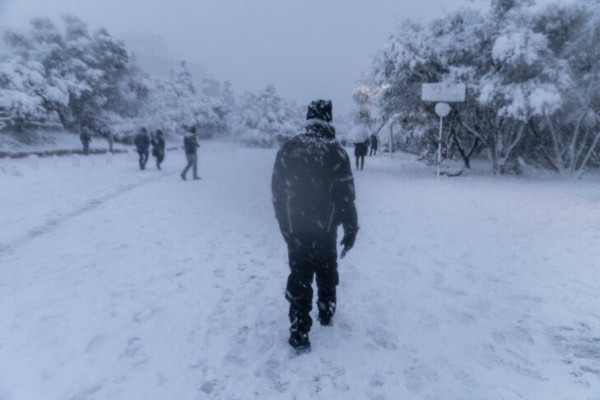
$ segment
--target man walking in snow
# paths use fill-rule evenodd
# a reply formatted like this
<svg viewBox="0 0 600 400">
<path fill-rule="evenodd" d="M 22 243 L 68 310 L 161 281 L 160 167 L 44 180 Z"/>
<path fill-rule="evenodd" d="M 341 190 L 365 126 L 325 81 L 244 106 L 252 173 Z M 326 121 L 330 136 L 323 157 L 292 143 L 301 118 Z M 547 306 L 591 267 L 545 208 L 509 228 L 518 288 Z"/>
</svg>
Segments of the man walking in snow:
<svg viewBox="0 0 600 400">
<path fill-rule="evenodd" d="M 89 152 L 89 145 L 91 141 L 91 136 L 89 128 L 85 127 L 84 127 L 80 135 L 80 139 L 83 146 L 83 154 L 88 156 Z"/>
<path fill-rule="evenodd" d="M 165 142 L 162 130 L 158 129 L 155 134 L 151 141 L 152 147 L 153 147 L 152 151 L 152 155 L 156 158 L 156 163 L 157 169 L 161 170 L 161 164 L 164 159 L 165 155 Z"/>
<path fill-rule="evenodd" d="M 374 132 L 370 137 L 370 156 L 376 155 L 378 148 L 378 139 L 376 134 Z"/>
<path fill-rule="evenodd" d="M 182 180 L 186 181 L 186 174 L 191 167 L 193 171 L 193 179 L 196 180 L 200 179 L 197 173 L 197 148 L 200 146 L 197 140 L 196 133 L 196 129 L 193 125 L 186 133 L 184 137 L 184 149 L 186 156 L 187 164 L 180 176 L 181 176 Z"/>
<path fill-rule="evenodd" d="M 342 257 L 353 247 L 358 229 L 354 184 L 349 157 L 344 149 L 335 139 L 335 129 L 332 124 L 332 101 L 316 100 L 308 106 L 306 132 L 292 138 L 284 144 L 277 154 L 272 177 L 273 204 L 280 229 L 288 247 L 290 273 L 287 281 L 286 298 L 290 302 L 289 317 L 291 323 L 289 343 L 296 350 L 310 349 L 309 332 L 313 323 L 311 317 L 313 291 L 312 286 L 313 276 L 316 274 L 318 318 L 321 325 L 331 325 L 336 308 L 336 288 L 339 278 L 337 268 L 337 228 L 341 223 L 344 231 Z"/>
<path fill-rule="evenodd" d="M 359 170 L 357 169 L 363 170 L 364 166 L 364 161 L 365 157 L 368 153 L 368 148 L 370 140 L 368 137 L 365 141 L 360 142 L 356 142 L 354 143 L 355 149 L 354 153 L 356 160 L 356 169 Z"/>
<path fill-rule="evenodd" d="M 113 149 L 114 141 L 114 135 L 111 130 L 107 130 L 105 134 L 109 146 L 109 150 L 112 155 L 114 153 Z"/>
<path fill-rule="evenodd" d="M 135 136 L 134 141 L 135 146 L 139 156 L 139 169 L 144 170 L 149 157 L 150 139 L 146 128 L 142 127 L 139 133 Z"/>
</svg>

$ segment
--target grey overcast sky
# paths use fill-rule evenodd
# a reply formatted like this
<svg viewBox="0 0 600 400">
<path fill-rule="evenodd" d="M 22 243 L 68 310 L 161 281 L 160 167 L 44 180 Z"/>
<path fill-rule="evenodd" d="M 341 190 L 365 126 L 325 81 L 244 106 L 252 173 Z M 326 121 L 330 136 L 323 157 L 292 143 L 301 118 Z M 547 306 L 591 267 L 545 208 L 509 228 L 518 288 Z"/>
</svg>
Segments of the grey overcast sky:
<svg viewBox="0 0 600 400">
<path fill-rule="evenodd" d="M 58 23 L 61 15 L 69 13 L 77 16 L 89 24 L 90 29 L 105 27 L 116 37 L 151 34 L 163 36 L 171 57 L 202 63 L 216 80 L 230 79 L 237 95 L 246 90 L 257 91 L 272 83 L 277 89 L 279 94 L 300 104 L 306 104 L 313 98 L 331 98 L 334 103 L 334 112 L 346 114 L 352 109 L 351 94 L 362 72 L 368 69 L 373 55 L 384 45 L 397 24 L 404 18 L 426 21 L 461 7 L 483 7 L 490 2 L 483 0 L 226 0 L 0 0 L 0 26 L 13 28 L 26 27 L 31 17 L 48 16 Z"/>
</svg>

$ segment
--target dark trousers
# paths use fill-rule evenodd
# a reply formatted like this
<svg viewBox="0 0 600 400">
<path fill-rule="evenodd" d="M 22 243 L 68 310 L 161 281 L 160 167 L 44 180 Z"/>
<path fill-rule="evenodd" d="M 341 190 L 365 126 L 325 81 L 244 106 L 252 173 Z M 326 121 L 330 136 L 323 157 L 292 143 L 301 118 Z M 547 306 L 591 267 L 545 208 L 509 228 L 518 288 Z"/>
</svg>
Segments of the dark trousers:
<svg viewBox="0 0 600 400">
<path fill-rule="evenodd" d="M 138 152 L 139 156 L 139 166 L 141 170 L 144 170 L 149 157 L 149 151 L 140 151 Z"/>
<path fill-rule="evenodd" d="M 320 235 L 292 235 L 288 242 L 288 249 L 290 272 L 287 283 L 286 292 L 286 299 L 290 302 L 289 317 L 291 323 L 290 332 L 298 331 L 308 333 L 312 325 L 311 315 L 313 291 L 312 286 L 313 276 L 316 276 L 319 316 L 319 320 L 328 313 L 330 318 L 335 312 L 336 302 L 336 287 L 339 282 L 337 267 L 336 233 Z"/>
<path fill-rule="evenodd" d="M 191 167 L 193 170 L 193 176 L 194 178 L 198 178 L 197 169 L 197 154 L 195 153 L 186 153 L 187 164 L 181 174 L 184 178 Z"/>
<path fill-rule="evenodd" d="M 156 156 L 156 163 L 157 169 L 161 170 L 160 166 L 163 161 L 165 157 L 164 153 L 162 152 L 157 152 L 155 158 Z"/>
<path fill-rule="evenodd" d="M 370 152 L 370 156 L 375 155 L 376 155 L 377 151 L 377 147 L 375 146 L 371 146 Z"/>
<path fill-rule="evenodd" d="M 89 153 L 89 142 L 83 142 L 83 154 L 88 155 Z"/>
<path fill-rule="evenodd" d="M 359 167 L 359 163 L 360 165 L 360 170 L 362 170 L 364 166 L 364 160 L 365 156 L 363 155 L 357 155 L 356 158 L 356 168 L 358 171 Z"/>
</svg>

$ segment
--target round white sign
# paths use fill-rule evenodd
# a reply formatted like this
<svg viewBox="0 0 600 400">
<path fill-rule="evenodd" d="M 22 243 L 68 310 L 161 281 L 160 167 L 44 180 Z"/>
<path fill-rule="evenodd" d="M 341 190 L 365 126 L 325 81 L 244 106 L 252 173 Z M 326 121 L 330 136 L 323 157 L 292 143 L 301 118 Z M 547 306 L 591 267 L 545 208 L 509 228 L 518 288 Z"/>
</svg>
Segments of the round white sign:
<svg viewBox="0 0 600 400">
<path fill-rule="evenodd" d="M 440 102 L 435 105 L 435 111 L 437 115 L 441 118 L 443 118 L 447 116 L 451 110 L 451 108 L 448 103 L 442 102 Z"/>
</svg>

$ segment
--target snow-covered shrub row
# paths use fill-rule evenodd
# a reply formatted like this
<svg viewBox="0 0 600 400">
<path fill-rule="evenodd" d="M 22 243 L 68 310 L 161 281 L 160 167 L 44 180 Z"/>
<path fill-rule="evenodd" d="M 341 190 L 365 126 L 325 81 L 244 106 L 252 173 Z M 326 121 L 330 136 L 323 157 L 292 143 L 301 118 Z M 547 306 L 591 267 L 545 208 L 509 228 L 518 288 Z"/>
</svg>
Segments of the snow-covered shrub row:
<svg viewBox="0 0 600 400">
<path fill-rule="evenodd" d="M 390 130 L 397 133 L 395 146 L 402 147 L 407 143 L 412 151 L 424 151 L 437 145 L 437 118 L 433 112 L 434 104 L 421 101 L 421 83 L 466 83 L 468 96 L 465 102 L 452 104 L 453 111 L 445 120 L 445 143 L 452 154 L 463 159 L 467 168 L 471 157 L 479 156 L 488 158 L 494 173 L 503 173 L 525 161 L 569 175 L 581 173 L 590 162 L 599 159 L 595 154 L 600 138 L 600 66 L 597 61 L 600 55 L 600 17 L 598 7 L 591 1 L 552 4 L 538 8 L 529 0 L 492 0 L 488 10 L 464 9 L 425 25 L 409 21 L 402 22 L 385 47 L 375 56 L 372 70 L 362 78 L 362 86 L 355 91 L 354 99 L 357 106 L 356 121 L 379 133 L 384 142 Z M 402 135 L 408 135 L 410 140 L 403 140 Z M 415 137 L 416 130 L 423 133 Z"/>
</svg>

